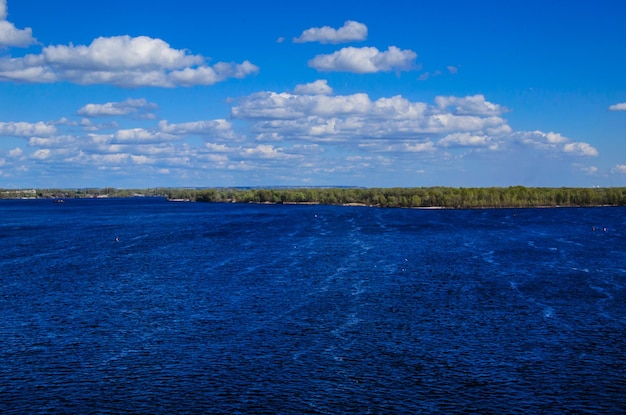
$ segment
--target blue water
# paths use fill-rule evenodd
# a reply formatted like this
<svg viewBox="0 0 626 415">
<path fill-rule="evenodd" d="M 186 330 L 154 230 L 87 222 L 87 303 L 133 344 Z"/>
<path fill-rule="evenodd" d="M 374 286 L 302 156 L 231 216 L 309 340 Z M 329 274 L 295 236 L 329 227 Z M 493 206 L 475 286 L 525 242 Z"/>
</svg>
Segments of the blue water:
<svg viewBox="0 0 626 415">
<path fill-rule="evenodd" d="M 59 205 L 48 200 L 0 201 L 0 414 L 187 414 L 356 414 L 429 413 L 609 414 L 626 413 L 626 208 L 503 209 L 499 210 L 427 210 L 350 207 L 178 203 L 140 198 L 112 200 L 71 200 Z"/>
</svg>

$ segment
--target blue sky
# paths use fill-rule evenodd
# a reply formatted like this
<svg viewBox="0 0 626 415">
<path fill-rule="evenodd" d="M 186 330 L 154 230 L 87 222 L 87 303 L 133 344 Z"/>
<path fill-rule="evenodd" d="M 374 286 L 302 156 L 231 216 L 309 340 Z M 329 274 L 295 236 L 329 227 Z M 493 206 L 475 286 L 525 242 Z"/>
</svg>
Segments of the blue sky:
<svg viewBox="0 0 626 415">
<path fill-rule="evenodd" d="M 124 0 L 91 3 L 75 0 L 0 0 L 0 188 L 52 187 L 263 186 L 285 185 L 304 186 L 350 185 L 371 187 L 456 186 L 626 186 L 626 6 L 619 0 L 548 2 L 533 0 L 518 1 L 452 0 L 446 2 L 382 0 L 293 2 L 283 0 L 224 2 L 181 0 L 175 2 Z"/>
</svg>

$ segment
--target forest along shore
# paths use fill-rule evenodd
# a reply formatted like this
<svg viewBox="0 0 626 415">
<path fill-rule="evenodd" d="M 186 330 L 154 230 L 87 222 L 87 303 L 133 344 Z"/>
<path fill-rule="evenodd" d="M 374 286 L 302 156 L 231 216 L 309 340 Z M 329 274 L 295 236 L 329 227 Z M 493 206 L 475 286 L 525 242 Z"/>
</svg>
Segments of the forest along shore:
<svg viewBox="0 0 626 415">
<path fill-rule="evenodd" d="M 175 188 L 119 189 L 112 188 L 90 189 L 0 189 L 0 199 L 53 199 L 127 197 L 163 197 L 172 201 L 227 203 L 307 204 L 418 208 L 498 208 L 543 207 L 604 206 L 626 206 L 626 187 L 594 188 L 548 188 L 513 186 L 511 187 L 469 188 L 435 187 L 405 188 L 312 187 L 223 188 Z"/>
</svg>

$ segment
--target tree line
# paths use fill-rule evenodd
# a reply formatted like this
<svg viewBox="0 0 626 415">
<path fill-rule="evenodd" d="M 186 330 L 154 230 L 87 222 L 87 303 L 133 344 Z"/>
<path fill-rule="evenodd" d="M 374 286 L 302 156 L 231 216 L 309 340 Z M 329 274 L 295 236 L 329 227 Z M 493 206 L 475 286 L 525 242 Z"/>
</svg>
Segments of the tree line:
<svg viewBox="0 0 626 415">
<path fill-rule="evenodd" d="M 333 205 L 358 204 L 383 207 L 409 207 L 476 208 L 521 207 L 591 206 L 602 205 L 620 206 L 626 205 L 626 188 L 529 188 L 521 186 L 514 187 L 468 188 L 436 187 L 414 188 L 316 188 L 264 189 L 206 189 L 198 191 L 195 200 L 202 202 L 282 203 L 313 203 Z"/>
<path fill-rule="evenodd" d="M 172 200 L 225 203 L 317 204 L 336 205 L 345 205 L 354 204 L 383 207 L 426 208 L 430 207 L 453 208 L 549 207 L 564 206 L 626 206 L 626 187 L 596 188 L 550 188 L 513 186 L 509 187 L 470 188 L 436 187 L 404 188 L 323 188 L 319 187 L 269 188 L 162 188 L 140 189 L 117 189 L 113 188 L 68 190 L 64 189 L 0 190 L 0 198 L 18 197 L 35 198 L 133 197 L 143 196 L 162 197 Z"/>
</svg>

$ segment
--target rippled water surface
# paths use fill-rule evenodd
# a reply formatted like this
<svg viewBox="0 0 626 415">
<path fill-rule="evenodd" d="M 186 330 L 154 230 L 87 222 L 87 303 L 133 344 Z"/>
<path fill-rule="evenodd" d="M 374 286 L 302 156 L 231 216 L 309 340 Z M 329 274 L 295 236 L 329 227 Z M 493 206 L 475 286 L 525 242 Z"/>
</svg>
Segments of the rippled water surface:
<svg viewBox="0 0 626 415">
<path fill-rule="evenodd" d="M 0 202 L 0 413 L 9 414 L 228 413 L 232 414 L 473 413 L 611 414 L 626 413 L 626 208 L 588 208 L 489 210 L 421 210 L 350 207 L 169 203 L 161 199 L 69 200 L 61 205 L 44 200 Z"/>
</svg>

